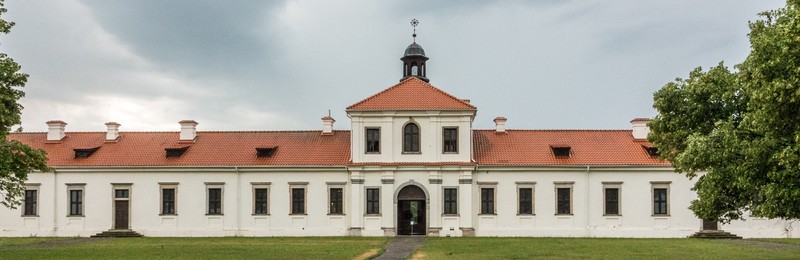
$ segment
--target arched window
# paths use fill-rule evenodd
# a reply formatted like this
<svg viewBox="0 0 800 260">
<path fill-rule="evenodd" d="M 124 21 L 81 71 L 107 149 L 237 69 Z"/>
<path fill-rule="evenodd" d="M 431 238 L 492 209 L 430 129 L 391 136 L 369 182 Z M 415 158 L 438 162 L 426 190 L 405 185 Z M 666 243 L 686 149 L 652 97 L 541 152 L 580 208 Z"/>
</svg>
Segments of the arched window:
<svg viewBox="0 0 800 260">
<path fill-rule="evenodd" d="M 419 72 L 418 66 L 414 65 L 413 65 L 411 69 L 411 75 L 415 75 L 416 76 L 420 75 Z"/>
<path fill-rule="evenodd" d="M 420 152 L 420 141 L 419 128 L 417 124 L 413 123 L 409 123 L 404 127 L 403 148 L 403 152 L 409 152 L 416 153 Z"/>
</svg>

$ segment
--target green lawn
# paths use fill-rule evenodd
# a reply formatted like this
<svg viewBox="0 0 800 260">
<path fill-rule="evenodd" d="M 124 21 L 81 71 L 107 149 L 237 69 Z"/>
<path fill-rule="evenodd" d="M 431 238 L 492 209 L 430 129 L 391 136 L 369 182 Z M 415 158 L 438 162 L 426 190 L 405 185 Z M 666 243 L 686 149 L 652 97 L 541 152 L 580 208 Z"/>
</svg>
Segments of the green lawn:
<svg viewBox="0 0 800 260">
<path fill-rule="evenodd" d="M 388 239 L 380 237 L 374 238 L 352 237 L 303 237 L 257 238 L 236 237 L 214 238 L 149 238 L 101 239 L 77 238 L 0 238 L 0 259 L 115 259 L 120 258 L 143 259 L 163 259 L 167 258 L 196 259 L 352 259 L 371 251 L 374 252 L 383 248 Z"/>
<path fill-rule="evenodd" d="M 800 239 L 736 240 L 669 239 L 625 239 L 603 238 L 427 238 L 425 246 L 417 252 L 416 256 L 425 259 L 516 259 L 546 258 L 565 259 L 587 258 L 612 259 L 625 258 L 646 259 L 800 259 Z"/>
</svg>

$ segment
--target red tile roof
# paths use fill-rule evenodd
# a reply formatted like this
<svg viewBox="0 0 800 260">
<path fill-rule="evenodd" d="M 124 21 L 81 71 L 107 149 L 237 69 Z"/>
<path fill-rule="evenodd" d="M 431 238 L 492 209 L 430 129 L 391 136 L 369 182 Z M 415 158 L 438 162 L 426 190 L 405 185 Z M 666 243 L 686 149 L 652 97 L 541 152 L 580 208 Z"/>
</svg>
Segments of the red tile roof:
<svg viewBox="0 0 800 260">
<path fill-rule="evenodd" d="M 668 162 L 659 160 L 648 155 L 646 151 L 642 146 L 652 146 L 648 141 L 632 139 L 631 130 L 508 130 L 504 133 L 495 133 L 495 130 L 474 130 L 473 136 L 474 158 L 479 165 L 647 165 L 670 166 Z M 567 147 L 571 147 L 569 157 L 555 157 L 551 147 Z"/>
<path fill-rule="evenodd" d="M 9 135 L 9 139 L 18 140 L 35 148 L 40 148 L 45 150 L 49 159 L 48 165 L 54 166 L 227 166 L 273 165 L 288 166 L 344 166 L 349 162 L 350 152 L 350 131 L 334 131 L 333 135 L 322 136 L 320 131 L 264 131 L 242 132 L 207 132 L 199 131 L 195 142 L 179 141 L 179 132 L 121 132 L 117 141 L 105 142 L 105 132 L 66 132 L 66 138 L 59 142 L 46 141 L 47 133 L 14 133 Z M 179 158 L 166 158 L 165 148 L 179 148 L 189 146 L 188 150 Z M 94 148 L 101 147 L 88 158 L 74 158 L 74 149 Z M 256 148 L 266 148 L 277 147 L 275 154 L 270 158 L 256 157 Z"/>
<path fill-rule="evenodd" d="M 386 163 L 378 162 L 354 164 L 350 162 L 350 131 L 334 131 L 333 135 L 325 136 L 319 131 L 303 131 L 199 132 L 195 141 L 179 141 L 179 132 L 120 132 L 120 137 L 115 141 L 105 141 L 105 132 L 66 132 L 66 138 L 60 141 L 46 141 L 47 133 L 11 133 L 9 139 L 16 140 L 46 151 L 49 159 L 48 165 L 58 167 L 137 166 L 255 166 L 262 165 L 285 166 L 318 166 L 421 165 L 425 166 L 514 165 L 526 166 L 549 165 L 622 165 L 669 166 L 669 163 L 649 156 L 643 146 L 652 146 L 646 141 L 633 139 L 630 130 L 508 130 L 504 133 L 497 133 L 493 130 L 473 130 L 474 162 L 400 162 Z M 179 158 L 166 158 L 165 148 L 180 148 L 188 146 L 188 150 Z M 273 157 L 256 157 L 256 148 L 266 148 L 278 147 Z M 76 149 L 90 149 L 96 147 L 100 148 L 88 158 L 74 158 Z M 555 157 L 551 147 L 571 147 L 569 157 Z"/>
<path fill-rule="evenodd" d="M 478 108 L 463 100 L 455 97 L 435 87 L 430 84 L 415 77 L 410 77 L 397 84 L 365 99 L 347 107 L 347 111 L 368 110 L 475 110 Z"/>
</svg>

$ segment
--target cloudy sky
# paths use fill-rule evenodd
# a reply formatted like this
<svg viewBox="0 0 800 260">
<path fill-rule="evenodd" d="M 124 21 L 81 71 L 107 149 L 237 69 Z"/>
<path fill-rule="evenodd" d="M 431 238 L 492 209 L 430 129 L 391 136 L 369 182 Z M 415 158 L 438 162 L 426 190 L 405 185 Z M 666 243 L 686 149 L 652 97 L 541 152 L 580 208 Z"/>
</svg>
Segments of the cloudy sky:
<svg viewBox="0 0 800 260">
<path fill-rule="evenodd" d="M 783 1 L 716 0 L 712 1 L 422 1 L 182 1 L 142 0 L 118 1 L 96 0 L 7 0 L 8 11 L 3 18 L 17 23 L 10 34 L 0 37 L 0 52 L 9 53 L 31 77 L 25 89 L 23 124 L 25 131 L 46 131 L 45 120 L 58 119 L 68 122 L 67 131 L 105 131 L 105 121 L 120 122 L 123 130 L 179 130 L 178 120 L 197 119 L 199 130 L 248 130 L 321 129 L 321 119 L 330 109 L 339 129 L 350 129 L 345 107 L 394 84 L 401 78 L 401 53 L 412 40 L 410 19 L 420 19 L 417 39 L 430 58 L 427 71 L 432 84 L 459 97 L 469 99 L 479 108 L 475 128 L 492 128 L 494 116 L 507 116 L 509 128 L 532 129 L 627 129 L 631 118 L 654 116 L 651 93 L 677 77 L 686 77 L 695 66 L 709 67 L 723 61 L 730 65 L 742 62 L 749 50 L 747 22 L 757 19 L 757 12 L 782 7 Z"/>
</svg>

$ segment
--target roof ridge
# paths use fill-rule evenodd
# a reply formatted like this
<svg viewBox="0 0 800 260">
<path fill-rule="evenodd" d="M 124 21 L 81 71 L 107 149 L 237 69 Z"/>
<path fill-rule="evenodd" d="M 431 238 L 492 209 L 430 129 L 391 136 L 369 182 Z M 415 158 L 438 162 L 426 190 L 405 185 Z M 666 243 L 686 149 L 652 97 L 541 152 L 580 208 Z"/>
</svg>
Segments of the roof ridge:
<svg viewBox="0 0 800 260">
<path fill-rule="evenodd" d="M 425 86 L 429 87 L 438 92 L 456 101 L 473 109 L 477 109 L 477 107 L 457 97 L 453 96 L 453 95 L 438 88 L 428 82 L 426 82 L 415 77 L 410 77 L 397 83 L 392 86 L 372 95 L 347 107 L 346 110 L 349 110 L 357 106 L 375 98 L 380 95 L 398 87 L 410 81 L 417 80 Z"/>
<path fill-rule="evenodd" d="M 197 131 L 197 133 L 271 133 L 294 132 L 319 132 L 323 130 L 229 130 L 208 130 L 206 131 Z M 180 133 L 180 131 L 119 131 L 119 133 L 157 133 L 155 134 L 164 133 Z M 105 134 L 105 131 L 68 131 L 64 134 Z M 28 134 L 47 134 L 47 132 L 12 132 L 11 135 Z M 335 132 L 349 132 L 352 130 L 332 130 Z"/>
<path fill-rule="evenodd" d="M 568 131 L 575 132 L 579 131 L 600 132 L 614 132 L 623 131 L 628 132 L 633 131 L 630 129 L 507 129 L 504 131 L 538 131 L 547 132 Z M 473 129 L 473 131 L 497 131 L 494 129 Z"/>
</svg>

